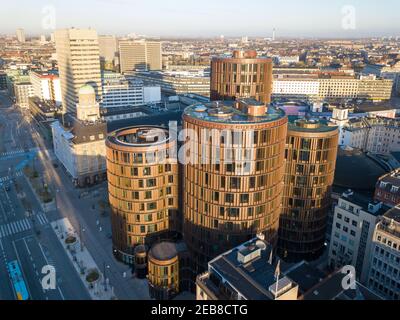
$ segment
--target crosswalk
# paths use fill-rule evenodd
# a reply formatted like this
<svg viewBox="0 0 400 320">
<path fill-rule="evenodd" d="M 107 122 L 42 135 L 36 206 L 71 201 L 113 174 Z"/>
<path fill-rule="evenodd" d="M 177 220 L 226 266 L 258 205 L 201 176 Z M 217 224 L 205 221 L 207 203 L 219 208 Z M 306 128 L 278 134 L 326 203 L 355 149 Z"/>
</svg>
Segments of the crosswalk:
<svg viewBox="0 0 400 320">
<path fill-rule="evenodd" d="M 45 214 L 41 213 L 42 214 L 37 214 L 36 217 L 39 222 L 40 225 L 44 225 L 48 224 L 48 220 Z"/>
<path fill-rule="evenodd" d="M 12 156 L 17 156 L 30 153 L 31 152 L 37 152 L 41 149 L 37 147 L 33 148 L 31 148 L 27 150 L 21 149 L 14 150 L 6 152 L 0 153 L 0 159 L 2 158 L 6 158 Z"/>
<path fill-rule="evenodd" d="M 18 234 L 29 230 L 33 228 L 32 223 L 33 222 L 26 218 L 21 220 L 11 222 L 7 224 L 1 225 L 0 226 L 0 239 L 6 237 Z M 48 219 L 44 213 L 40 213 L 40 214 L 35 215 L 36 220 L 39 224 L 40 225 L 45 225 L 49 223 Z"/>
<path fill-rule="evenodd" d="M 9 156 L 22 154 L 26 152 L 26 151 L 22 149 L 17 149 L 19 150 L 14 150 L 7 152 L 0 153 L 0 157 L 5 157 Z"/>
<path fill-rule="evenodd" d="M 9 176 L 2 176 L 4 177 L 0 177 L 0 184 L 2 184 L 2 183 L 10 181 L 13 178 Z M 21 171 L 17 171 L 14 176 L 17 177 L 21 177 L 23 174 L 23 172 Z"/>
</svg>

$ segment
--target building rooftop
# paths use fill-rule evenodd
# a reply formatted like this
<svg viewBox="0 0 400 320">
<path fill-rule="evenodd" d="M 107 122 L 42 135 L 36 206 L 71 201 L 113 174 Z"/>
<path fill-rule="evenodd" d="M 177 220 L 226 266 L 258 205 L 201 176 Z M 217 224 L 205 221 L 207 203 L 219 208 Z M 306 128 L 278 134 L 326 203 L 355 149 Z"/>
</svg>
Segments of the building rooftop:
<svg viewBox="0 0 400 320">
<path fill-rule="evenodd" d="M 249 300 L 274 300 L 274 286 L 276 282 L 275 274 L 277 263 L 270 264 L 269 260 L 272 248 L 265 241 L 258 239 L 254 239 L 230 251 L 217 257 L 209 263 L 209 269 L 215 270 L 218 275 L 226 280 L 229 284 L 232 287 L 244 297 Z M 298 285 L 282 274 L 279 281 L 278 292 L 282 294 Z M 217 287 L 216 283 L 210 283 L 210 287 Z"/>
<path fill-rule="evenodd" d="M 299 293 L 302 295 L 307 292 L 323 280 L 327 276 L 323 272 L 311 266 L 308 262 L 302 261 L 289 269 L 285 271 L 285 275 L 294 281 L 299 285 Z"/>
<path fill-rule="evenodd" d="M 72 140 L 75 144 L 88 143 L 97 141 L 104 140 L 107 134 L 107 126 L 106 122 L 101 120 L 94 122 L 86 121 L 82 121 L 71 115 L 67 113 L 59 124 L 64 130 L 70 132 Z"/>
<path fill-rule="evenodd" d="M 377 188 L 384 190 L 390 193 L 400 195 L 400 170 L 396 170 L 394 171 L 381 177 L 377 183 Z"/>
<path fill-rule="evenodd" d="M 356 290 L 349 289 L 347 290 L 343 288 L 342 283 L 343 278 L 348 274 L 341 273 L 342 269 L 341 269 L 329 276 L 325 279 L 317 284 L 306 293 L 303 296 L 303 300 L 325 300 L 323 301 L 332 300 L 383 300 L 382 298 L 371 291 L 367 288 L 360 284 L 361 283 L 356 282 Z"/>
<path fill-rule="evenodd" d="M 342 188 L 345 190 L 351 189 L 357 192 L 374 192 L 376 183 L 379 178 L 386 173 L 385 169 L 381 167 L 378 163 L 366 155 L 365 153 L 358 149 L 340 147 L 338 151 L 338 156 L 337 158 L 335 175 L 334 186 Z"/>
<path fill-rule="evenodd" d="M 165 128 L 153 126 L 140 126 L 136 127 L 124 128 L 113 132 L 109 134 L 108 139 L 110 142 L 119 145 L 129 147 L 139 147 L 154 146 L 163 144 L 167 143 L 170 139 L 169 131 Z"/>
<path fill-rule="evenodd" d="M 289 125 L 288 129 L 292 131 L 305 132 L 322 132 L 320 133 L 327 132 L 332 132 L 337 131 L 338 127 L 332 123 L 326 120 L 320 119 L 308 119 L 303 117 L 293 116 L 288 116 L 289 121 Z"/>
<path fill-rule="evenodd" d="M 400 207 L 395 207 L 391 209 L 383 216 L 388 219 L 393 220 L 398 223 L 400 223 Z"/>
<path fill-rule="evenodd" d="M 374 201 L 371 197 L 368 197 L 362 194 L 352 192 L 351 190 L 350 190 L 342 194 L 341 198 L 361 207 L 365 212 L 368 212 L 373 215 L 378 216 L 384 215 L 389 209 L 389 208 L 378 201 Z"/>
<path fill-rule="evenodd" d="M 150 256 L 155 259 L 159 261 L 167 261 L 172 259 L 178 256 L 178 252 L 176 244 L 171 242 L 162 242 L 157 244 L 156 244 L 151 248 L 150 252 Z"/>
<path fill-rule="evenodd" d="M 285 118 L 286 116 L 283 110 L 272 107 L 271 106 L 267 107 L 263 104 L 253 99 L 241 99 L 239 103 L 244 107 L 240 108 L 237 104 L 237 102 L 231 101 L 204 103 L 195 104 L 186 108 L 184 112 L 184 115 L 200 120 L 205 121 L 218 123 L 241 124 L 255 124 L 273 122 Z M 265 108 L 261 115 L 253 116 L 246 111 L 246 106 L 249 106 L 260 109 Z"/>
</svg>

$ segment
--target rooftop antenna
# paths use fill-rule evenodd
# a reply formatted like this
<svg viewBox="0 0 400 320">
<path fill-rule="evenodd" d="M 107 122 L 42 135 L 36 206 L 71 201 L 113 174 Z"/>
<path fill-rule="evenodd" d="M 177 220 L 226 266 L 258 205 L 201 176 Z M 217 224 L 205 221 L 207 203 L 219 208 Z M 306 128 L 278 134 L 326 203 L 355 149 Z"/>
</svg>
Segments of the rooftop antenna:
<svg viewBox="0 0 400 320">
<path fill-rule="evenodd" d="M 273 263 L 273 250 L 271 247 L 271 250 L 269 260 L 269 264 L 272 265 Z"/>
</svg>

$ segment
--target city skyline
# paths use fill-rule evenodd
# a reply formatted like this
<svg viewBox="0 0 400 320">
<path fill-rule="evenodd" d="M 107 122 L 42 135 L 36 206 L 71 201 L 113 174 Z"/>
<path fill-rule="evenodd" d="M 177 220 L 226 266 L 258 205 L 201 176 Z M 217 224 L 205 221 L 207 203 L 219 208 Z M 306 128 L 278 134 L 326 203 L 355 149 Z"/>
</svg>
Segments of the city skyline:
<svg viewBox="0 0 400 320">
<path fill-rule="evenodd" d="M 247 315 L 247 304 L 252 309 L 252 301 L 369 300 L 400 300 L 400 29 L 396 24 L 399 5 L 393 0 L 280 1 L 263 0 L 143 1 L 135 0 L 35 1 L 4 2 L 0 31 L 0 275 L 0 302 L 16 300 L 49 301 L 127 300 L 144 302 L 134 314 L 169 315 Z M 165 307 L 168 300 L 180 301 L 181 307 Z M 209 301 L 191 307 L 184 301 Z"/>
<path fill-rule="evenodd" d="M 132 33 L 163 37 L 215 37 L 221 35 L 228 37 L 238 36 L 271 37 L 275 27 L 277 37 L 284 37 L 347 38 L 389 36 L 399 36 L 395 13 L 400 9 L 400 4 L 393 0 L 386 0 L 384 5 L 373 0 L 334 1 L 336 3 L 322 3 L 312 0 L 301 3 L 291 0 L 280 3 L 256 0 L 248 2 L 245 7 L 241 1 L 203 1 L 200 8 L 191 3 L 175 0 L 165 3 L 161 1 L 141 2 L 122 0 L 107 1 L 103 0 L 90 0 L 83 3 L 73 0 L 67 3 L 40 1 L 34 3 L 22 0 L 19 5 L 25 8 L 23 12 L 17 9 L 14 3 L 5 3 L 3 12 L 8 14 L 2 17 L 3 26 L 0 33 L 13 34 L 17 28 L 24 28 L 28 36 L 52 33 L 56 29 L 71 27 L 81 28 L 90 27 L 96 29 L 99 34 L 109 34 L 124 35 Z M 354 14 L 349 6 L 354 6 L 355 23 L 343 28 L 343 21 Z M 109 12 L 118 12 L 118 20 L 110 20 Z M 26 19 L 27 15 L 32 19 Z"/>
</svg>

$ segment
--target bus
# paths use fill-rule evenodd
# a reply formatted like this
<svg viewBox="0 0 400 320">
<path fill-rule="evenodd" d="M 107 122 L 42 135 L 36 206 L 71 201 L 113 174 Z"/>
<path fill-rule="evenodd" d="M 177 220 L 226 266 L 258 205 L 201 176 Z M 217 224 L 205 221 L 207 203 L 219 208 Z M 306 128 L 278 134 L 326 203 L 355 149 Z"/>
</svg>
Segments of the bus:
<svg viewBox="0 0 400 320">
<path fill-rule="evenodd" d="M 23 277 L 19 263 L 16 261 L 12 261 L 7 264 L 7 266 L 8 272 L 13 285 L 14 290 L 16 294 L 18 300 L 29 300 L 29 295 L 26 284 Z"/>
</svg>

